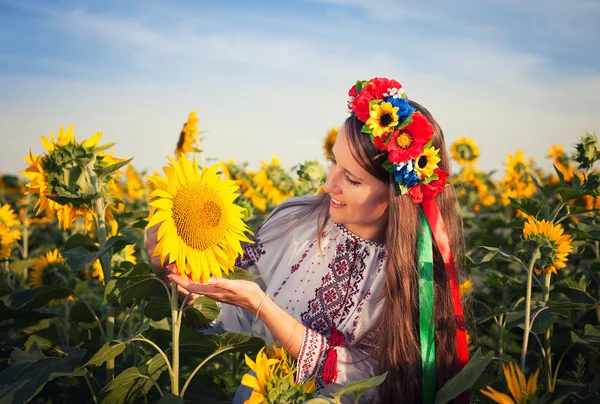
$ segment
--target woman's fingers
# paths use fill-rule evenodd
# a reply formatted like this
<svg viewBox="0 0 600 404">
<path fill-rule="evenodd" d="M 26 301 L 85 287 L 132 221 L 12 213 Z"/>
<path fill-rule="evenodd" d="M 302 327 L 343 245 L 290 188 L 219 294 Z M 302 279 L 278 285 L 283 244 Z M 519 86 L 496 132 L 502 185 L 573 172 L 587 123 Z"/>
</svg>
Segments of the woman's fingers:
<svg viewBox="0 0 600 404">
<path fill-rule="evenodd" d="M 172 273 L 167 277 L 176 283 L 183 288 L 190 292 L 203 295 L 208 295 L 223 292 L 223 289 L 214 286 L 192 282 L 185 278 L 173 273 Z"/>
</svg>

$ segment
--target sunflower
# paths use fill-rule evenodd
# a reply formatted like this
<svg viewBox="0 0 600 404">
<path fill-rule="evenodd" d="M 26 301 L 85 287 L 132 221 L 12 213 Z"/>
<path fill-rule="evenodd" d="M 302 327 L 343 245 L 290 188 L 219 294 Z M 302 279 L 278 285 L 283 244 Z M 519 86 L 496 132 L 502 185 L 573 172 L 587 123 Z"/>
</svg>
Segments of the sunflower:
<svg viewBox="0 0 600 404">
<path fill-rule="evenodd" d="M 0 206 L 0 226 L 5 226 L 9 230 L 10 236 L 13 240 L 19 240 L 21 237 L 21 231 L 16 227 L 20 226 L 20 222 L 17 218 L 17 216 L 9 204 L 5 204 Z"/>
<path fill-rule="evenodd" d="M 462 282 L 459 287 L 461 297 L 462 296 L 466 294 L 470 294 L 472 289 L 472 280 L 470 279 L 468 279 L 463 282 Z"/>
<path fill-rule="evenodd" d="M 126 181 L 127 196 L 134 201 L 140 198 L 145 194 L 145 190 L 142 181 L 140 177 L 133 168 L 130 163 L 128 164 L 125 171 Z"/>
<path fill-rule="evenodd" d="M 506 394 L 501 393 L 489 386 L 481 390 L 481 393 L 489 397 L 495 402 L 503 404 L 512 404 L 529 403 L 534 399 L 537 389 L 537 382 L 539 371 L 539 369 L 526 381 L 525 375 L 513 361 L 507 365 L 503 364 L 503 369 L 508 389 L 512 397 L 512 398 Z"/>
<path fill-rule="evenodd" d="M 415 160 L 415 168 L 420 178 L 430 177 L 437 166 L 440 160 L 439 153 L 439 149 L 435 149 L 433 146 L 429 148 L 425 149 L 423 153 Z"/>
<path fill-rule="evenodd" d="M 1 224 L 0 225 L 0 259 L 8 259 L 11 255 L 13 243 L 16 239 L 14 238 L 14 234 L 11 229 Z"/>
<path fill-rule="evenodd" d="M 328 160 L 332 158 L 332 148 L 334 145 L 336 141 L 338 134 L 338 130 L 336 127 L 332 127 L 328 132 L 325 138 L 323 147 L 325 152 L 326 157 Z"/>
<path fill-rule="evenodd" d="M 38 194 L 38 200 L 35 206 L 37 215 L 44 211 L 49 216 L 57 215 L 60 227 L 65 230 L 71 227 L 72 222 L 80 215 L 86 216 L 88 210 L 81 206 L 74 206 L 70 204 L 60 204 L 51 200 L 46 196 L 57 194 L 57 189 L 65 189 L 72 194 L 77 194 L 79 190 L 88 185 L 84 182 L 80 184 L 76 175 L 82 177 L 80 168 L 73 164 L 72 154 L 80 155 L 86 152 L 90 152 L 97 144 L 103 133 L 99 132 L 81 143 L 77 142 L 73 133 L 73 128 L 72 124 L 65 132 L 61 126 L 56 139 L 51 131 L 49 139 L 42 136 L 41 141 L 47 153 L 36 157 L 30 150 L 29 156 L 24 159 L 30 166 L 21 172 L 30 180 L 25 189 L 25 194 Z M 100 166 L 107 166 L 119 161 L 110 155 L 106 155 L 100 151 L 97 156 L 97 161 Z M 86 223 L 91 227 L 92 222 L 86 219 Z M 92 192 L 88 188 L 86 192 Z M 70 164 L 66 165 L 67 160 Z"/>
<path fill-rule="evenodd" d="M 212 275 L 222 276 L 222 271 L 228 272 L 232 267 L 238 255 L 242 253 L 241 241 L 250 242 L 244 232 L 251 233 L 243 221 L 244 209 L 232 203 L 237 198 L 235 181 L 221 180 L 217 172 L 219 165 L 215 164 L 209 168 L 200 170 L 195 158 L 192 163 L 183 153 L 177 160 L 169 157 L 169 166 L 162 168 L 167 178 L 159 176 L 149 177 L 157 189 L 150 195 L 152 211 L 149 218 L 148 228 L 159 223 L 158 242 L 154 254 L 161 257 L 162 264 L 169 255 L 169 263 L 175 262 L 181 274 L 194 281 L 206 282 Z"/>
<path fill-rule="evenodd" d="M 176 156 L 178 157 L 182 154 L 186 153 L 190 153 L 194 151 L 194 146 L 199 133 L 197 125 L 198 119 L 196 115 L 196 111 L 194 110 L 189 114 L 187 122 L 183 126 L 175 151 Z"/>
<path fill-rule="evenodd" d="M 396 126 L 398 125 L 398 117 L 397 113 L 399 108 L 394 106 L 390 103 L 386 102 L 382 102 L 379 104 L 374 104 L 370 110 L 370 117 L 366 122 L 366 123 L 372 131 L 374 137 L 379 137 L 383 136 L 392 130 Z"/>
<path fill-rule="evenodd" d="M 279 362 L 278 359 L 272 358 L 270 359 L 264 352 L 265 348 L 264 347 L 257 353 L 256 362 L 252 361 L 246 354 L 245 359 L 247 366 L 255 373 L 255 377 L 249 374 L 244 375 L 241 381 L 243 385 L 250 387 L 254 389 L 250 398 L 244 404 L 257 404 L 267 402 L 266 389 L 268 385 L 268 381 L 271 374 L 271 368 Z"/>
<path fill-rule="evenodd" d="M 548 152 L 548 157 L 553 158 L 553 163 L 559 171 L 563 176 L 565 181 L 569 182 L 573 179 L 574 175 L 574 168 L 569 160 L 568 156 L 565 153 L 562 145 L 553 145 Z"/>
<path fill-rule="evenodd" d="M 30 272 L 29 286 L 33 288 L 39 288 L 50 285 L 57 279 L 57 275 L 67 277 L 70 271 L 70 269 L 57 249 L 52 250 L 43 255 L 35 259 Z"/>
<path fill-rule="evenodd" d="M 454 159 L 462 166 L 467 166 L 474 165 L 477 161 L 479 157 L 480 152 L 478 147 L 472 139 L 465 137 L 460 137 L 452 144 L 451 149 L 451 154 Z"/>
<path fill-rule="evenodd" d="M 554 225 L 553 223 L 545 220 L 538 221 L 530 217 L 524 225 L 523 234 L 525 240 L 534 240 L 540 248 L 541 256 L 537 261 L 535 271 L 538 275 L 542 272 L 549 273 L 557 273 L 557 270 L 566 266 L 567 259 L 567 255 L 574 250 L 571 244 L 572 240 L 570 236 L 565 234 L 563 227 L 559 224 Z"/>
</svg>

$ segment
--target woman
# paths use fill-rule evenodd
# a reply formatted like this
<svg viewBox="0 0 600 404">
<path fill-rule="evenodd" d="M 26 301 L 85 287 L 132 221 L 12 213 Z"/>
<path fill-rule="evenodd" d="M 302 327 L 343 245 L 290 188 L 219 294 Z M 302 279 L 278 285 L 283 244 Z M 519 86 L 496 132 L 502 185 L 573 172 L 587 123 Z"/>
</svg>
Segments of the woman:
<svg viewBox="0 0 600 404">
<path fill-rule="evenodd" d="M 369 81 L 360 81 L 350 89 L 349 117 L 341 128 L 334 146 L 324 194 L 317 198 L 293 198 L 280 205 L 257 231 L 255 243 L 248 245 L 236 264 L 260 276 L 253 282 L 212 278 L 204 285 L 190 282 L 174 273 L 167 276 L 189 292 L 206 295 L 225 304 L 214 329 L 253 334 L 270 340 L 274 339 L 298 360 L 297 383 L 315 378 L 320 392 L 327 393 L 351 382 L 387 372 L 386 381 L 363 398 L 380 402 L 432 402 L 436 391 L 464 365 L 467 354 L 457 276 L 452 251 L 460 259 L 462 232 L 453 187 L 445 186 L 450 164 L 441 129 L 428 111 L 417 103 L 407 100 L 401 85 L 393 80 L 376 78 Z M 150 229 L 147 246 L 151 256 L 156 243 L 156 232 Z"/>
</svg>

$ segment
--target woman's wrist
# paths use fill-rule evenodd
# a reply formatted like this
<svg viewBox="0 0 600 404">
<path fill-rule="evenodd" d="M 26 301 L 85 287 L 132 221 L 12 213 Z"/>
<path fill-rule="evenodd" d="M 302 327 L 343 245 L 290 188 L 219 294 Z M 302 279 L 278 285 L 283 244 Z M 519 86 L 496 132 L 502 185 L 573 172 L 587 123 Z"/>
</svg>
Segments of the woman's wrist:
<svg viewBox="0 0 600 404">
<path fill-rule="evenodd" d="M 267 294 L 259 288 L 259 292 L 255 294 L 252 294 L 249 304 L 249 310 L 251 314 L 258 318 L 259 311 L 262 310 L 262 305 L 264 305 L 265 301 L 267 298 Z"/>
</svg>

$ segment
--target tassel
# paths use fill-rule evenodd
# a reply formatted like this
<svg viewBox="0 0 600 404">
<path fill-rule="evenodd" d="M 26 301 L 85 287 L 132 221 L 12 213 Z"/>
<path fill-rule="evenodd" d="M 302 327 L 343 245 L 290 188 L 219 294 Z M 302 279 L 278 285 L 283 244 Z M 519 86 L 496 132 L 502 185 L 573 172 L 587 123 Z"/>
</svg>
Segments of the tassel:
<svg viewBox="0 0 600 404">
<path fill-rule="evenodd" d="M 323 379 L 325 384 L 329 384 L 334 382 L 337 378 L 338 371 L 337 360 L 337 353 L 335 347 L 331 347 L 328 351 L 323 371 Z"/>
</svg>

